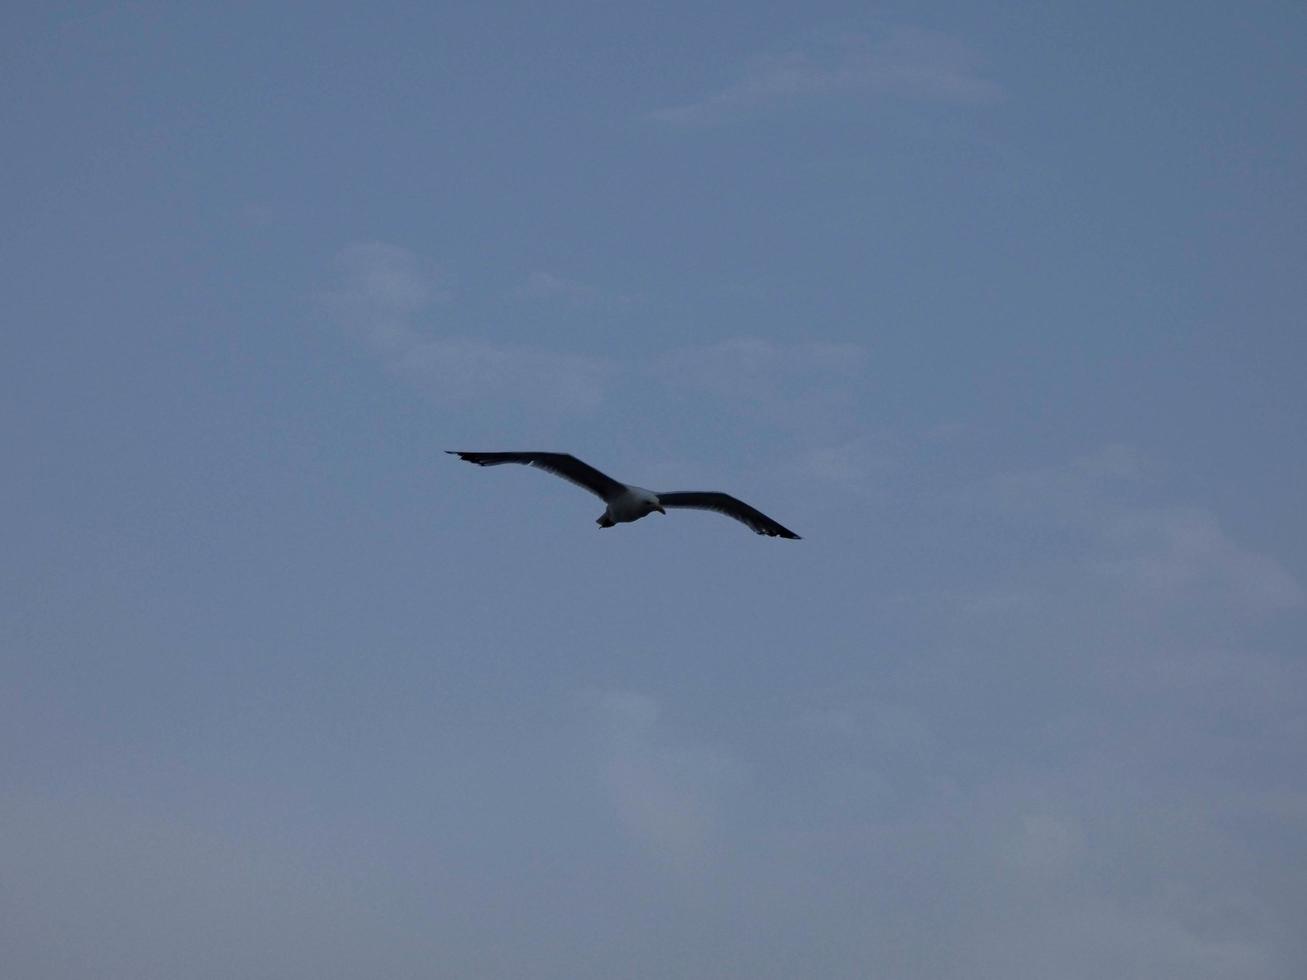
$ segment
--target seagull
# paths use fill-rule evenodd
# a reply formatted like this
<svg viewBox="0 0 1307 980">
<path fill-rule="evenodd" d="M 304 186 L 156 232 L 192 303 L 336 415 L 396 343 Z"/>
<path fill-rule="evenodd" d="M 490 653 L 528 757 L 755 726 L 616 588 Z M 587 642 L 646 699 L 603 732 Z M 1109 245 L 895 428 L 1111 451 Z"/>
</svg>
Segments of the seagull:
<svg viewBox="0 0 1307 980">
<path fill-rule="evenodd" d="M 665 515 L 665 508 L 688 508 L 714 511 L 742 522 L 758 534 L 797 540 L 799 536 L 764 514 L 729 494 L 715 491 L 680 491 L 659 493 L 617 481 L 569 454 L 544 452 L 489 452 L 445 451 L 468 462 L 485 467 L 513 463 L 537 467 L 590 491 L 606 502 L 607 508 L 596 522 L 600 528 L 609 528 L 618 523 L 633 522 L 655 511 Z"/>
</svg>

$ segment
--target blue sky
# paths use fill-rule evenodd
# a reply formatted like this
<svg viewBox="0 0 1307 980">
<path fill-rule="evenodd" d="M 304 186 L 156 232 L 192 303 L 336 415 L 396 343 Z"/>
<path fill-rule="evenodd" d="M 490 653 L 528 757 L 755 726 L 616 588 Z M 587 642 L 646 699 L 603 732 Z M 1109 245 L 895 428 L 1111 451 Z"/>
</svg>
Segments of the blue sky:
<svg viewBox="0 0 1307 980">
<path fill-rule="evenodd" d="M 12 4 L 0 18 L 1 242 L 0 577 L 0 951 L 14 977 L 539 977 L 1290 978 L 1307 971 L 1307 758 L 1304 328 L 1307 137 L 1300 5 L 1150 4 L 549 4 Z M 599 501 L 536 471 L 469 468 L 442 449 L 562 449 L 641 486 L 733 490 L 805 537 L 767 540 L 715 515 L 684 511 L 598 532 Z"/>
</svg>

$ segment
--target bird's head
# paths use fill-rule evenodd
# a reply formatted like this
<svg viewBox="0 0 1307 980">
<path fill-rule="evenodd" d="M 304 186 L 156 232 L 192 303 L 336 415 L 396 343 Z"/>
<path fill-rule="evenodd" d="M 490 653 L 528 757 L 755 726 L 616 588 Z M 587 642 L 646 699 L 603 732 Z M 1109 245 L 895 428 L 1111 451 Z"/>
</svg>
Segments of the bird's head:
<svg viewBox="0 0 1307 980">
<path fill-rule="evenodd" d="M 656 512 L 665 515 L 666 511 L 656 496 L 650 495 L 650 500 L 648 501 L 649 513 Z"/>
</svg>

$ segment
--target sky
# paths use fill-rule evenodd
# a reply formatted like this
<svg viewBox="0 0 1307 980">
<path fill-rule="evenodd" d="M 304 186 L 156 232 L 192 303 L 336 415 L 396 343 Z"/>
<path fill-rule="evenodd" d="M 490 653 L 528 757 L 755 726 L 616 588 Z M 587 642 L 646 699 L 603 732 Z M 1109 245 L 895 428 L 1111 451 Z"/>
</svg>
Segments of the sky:
<svg viewBox="0 0 1307 980">
<path fill-rule="evenodd" d="M 1303 519 L 1307 278 L 1307 13 L 1299 3 L 380 3 L 12 3 L 0 15 L 0 746 L 0 966 L 21 978 L 774 978 L 1287 980 L 1307 975 L 1307 521 Z M 733 491 L 804 537 L 767 539 L 715 514 L 679 511 L 600 532 L 601 501 L 537 470 L 466 466 L 447 450 L 563 450 L 642 487 Z"/>
</svg>

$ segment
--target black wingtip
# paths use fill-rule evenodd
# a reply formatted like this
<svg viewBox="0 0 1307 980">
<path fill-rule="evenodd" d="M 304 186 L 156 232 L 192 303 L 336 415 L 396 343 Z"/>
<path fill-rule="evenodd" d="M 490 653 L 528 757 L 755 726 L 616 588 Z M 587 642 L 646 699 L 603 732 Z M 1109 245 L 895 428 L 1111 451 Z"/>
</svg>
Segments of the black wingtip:
<svg viewBox="0 0 1307 980">
<path fill-rule="evenodd" d="M 445 450 L 447 454 L 455 455 L 461 460 L 483 467 L 491 464 L 487 460 L 483 458 L 486 454 L 475 451 L 455 451 Z"/>
</svg>

